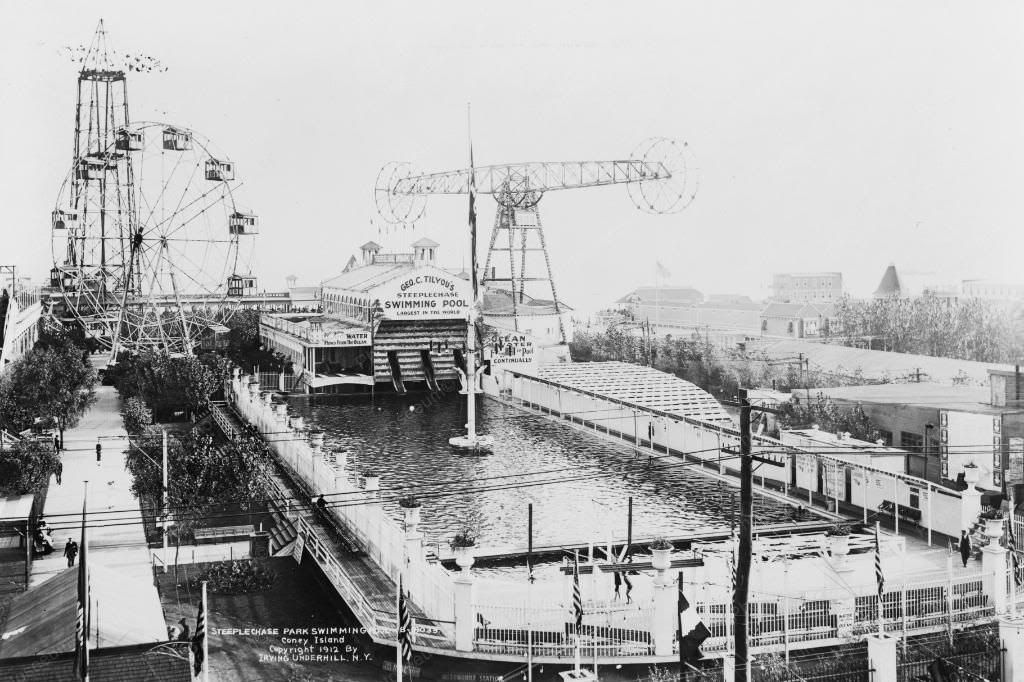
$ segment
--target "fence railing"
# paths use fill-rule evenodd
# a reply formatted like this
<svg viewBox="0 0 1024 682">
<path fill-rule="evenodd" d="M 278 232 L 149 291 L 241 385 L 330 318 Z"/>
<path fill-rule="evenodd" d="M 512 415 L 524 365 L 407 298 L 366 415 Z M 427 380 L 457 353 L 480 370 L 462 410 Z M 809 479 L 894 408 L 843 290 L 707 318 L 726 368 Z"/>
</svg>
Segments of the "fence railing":
<svg viewBox="0 0 1024 682">
<path fill-rule="evenodd" d="M 952 679 L 971 680 L 1002 680 L 1002 652 L 996 648 L 988 651 L 942 656 L 950 668 L 957 676 Z M 918 661 L 898 663 L 897 668 L 897 682 L 909 682 L 921 679 L 930 679 L 928 668 L 938 656 L 934 658 Z"/>
</svg>

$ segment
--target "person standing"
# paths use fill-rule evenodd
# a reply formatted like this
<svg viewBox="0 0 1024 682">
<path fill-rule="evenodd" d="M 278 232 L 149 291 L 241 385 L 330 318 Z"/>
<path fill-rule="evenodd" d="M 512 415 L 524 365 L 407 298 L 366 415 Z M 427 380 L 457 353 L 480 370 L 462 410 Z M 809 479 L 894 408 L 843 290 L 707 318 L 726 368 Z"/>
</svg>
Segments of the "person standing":
<svg viewBox="0 0 1024 682">
<path fill-rule="evenodd" d="M 959 545 L 960 554 L 962 559 L 963 566 L 966 567 L 971 554 L 972 547 L 971 546 L 971 542 L 966 530 L 962 530 L 962 536 Z"/>
<path fill-rule="evenodd" d="M 65 546 L 64 555 L 67 559 L 67 566 L 72 567 L 74 566 L 78 551 L 78 545 L 70 536 Z"/>
<path fill-rule="evenodd" d="M 59 486 L 62 482 L 62 477 L 63 465 L 62 460 L 58 460 L 55 472 L 56 482 Z"/>
<path fill-rule="evenodd" d="M 102 450 L 102 445 L 98 441 L 95 447 L 96 455 L 96 460 L 98 466 L 101 462 Z"/>
<path fill-rule="evenodd" d="M 53 438 L 54 450 L 55 452 L 59 454 L 61 449 L 59 436 L 56 433 Z"/>
</svg>

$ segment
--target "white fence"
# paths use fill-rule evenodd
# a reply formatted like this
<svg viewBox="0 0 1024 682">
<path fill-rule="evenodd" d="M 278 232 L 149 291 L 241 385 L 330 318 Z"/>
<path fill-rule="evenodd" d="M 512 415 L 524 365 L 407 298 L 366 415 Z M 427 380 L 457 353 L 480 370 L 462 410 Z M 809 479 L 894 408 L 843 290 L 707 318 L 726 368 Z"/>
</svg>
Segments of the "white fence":
<svg viewBox="0 0 1024 682">
<path fill-rule="evenodd" d="M 241 379 L 231 381 L 232 402 L 239 414 L 247 421 L 257 427 L 280 462 L 304 482 L 314 495 L 324 495 L 328 501 L 328 510 L 354 538 L 359 545 L 397 585 L 400 576 L 411 593 L 413 601 L 433 620 L 454 621 L 454 590 L 450 574 L 439 564 L 426 561 L 421 545 L 414 542 L 411 549 L 404 529 L 385 514 L 378 491 L 365 490 L 349 477 L 343 454 L 324 452 L 309 443 L 307 430 L 290 426 L 285 410 L 273 406 L 266 398 L 243 389 Z"/>
</svg>

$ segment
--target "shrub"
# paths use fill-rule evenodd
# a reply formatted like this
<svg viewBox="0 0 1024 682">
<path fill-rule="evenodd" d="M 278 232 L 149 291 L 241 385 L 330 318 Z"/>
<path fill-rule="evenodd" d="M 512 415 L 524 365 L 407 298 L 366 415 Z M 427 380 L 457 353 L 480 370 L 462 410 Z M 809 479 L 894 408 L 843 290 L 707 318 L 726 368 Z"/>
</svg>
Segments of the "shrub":
<svg viewBox="0 0 1024 682">
<path fill-rule="evenodd" d="M 654 540 L 650 546 L 650 550 L 671 550 L 675 547 L 663 537 L 658 537 Z"/>
<path fill-rule="evenodd" d="M 400 498 L 398 502 L 399 506 L 403 508 L 417 508 L 422 506 L 422 504 L 418 498 L 414 495 L 411 495 Z"/>
<path fill-rule="evenodd" d="M 144 401 L 137 397 L 131 397 L 124 401 L 122 406 L 121 413 L 125 428 L 128 433 L 133 435 L 144 433 L 145 427 L 149 426 L 153 423 L 152 416 L 152 412 L 147 406 Z"/>
<path fill-rule="evenodd" d="M 999 520 L 1003 519 L 1003 512 L 1001 509 L 994 507 L 987 507 L 980 513 L 980 518 L 986 520 Z"/>
<path fill-rule="evenodd" d="M 467 548 L 475 546 L 476 542 L 476 533 L 471 529 L 467 528 L 458 532 L 453 538 L 450 544 L 453 549 L 460 548 Z"/>
<path fill-rule="evenodd" d="M 198 588 L 203 580 L 207 581 L 209 589 L 213 592 L 225 594 L 243 594 L 266 590 L 273 586 L 277 575 L 269 568 L 261 562 L 250 559 L 238 561 L 223 561 L 212 564 L 203 572 L 190 580 L 190 585 Z"/>
<path fill-rule="evenodd" d="M 828 530 L 826 534 L 833 537 L 842 537 L 849 536 L 851 532 L 850 527 L 844 524 L 836 524 Z"/>
</svg>

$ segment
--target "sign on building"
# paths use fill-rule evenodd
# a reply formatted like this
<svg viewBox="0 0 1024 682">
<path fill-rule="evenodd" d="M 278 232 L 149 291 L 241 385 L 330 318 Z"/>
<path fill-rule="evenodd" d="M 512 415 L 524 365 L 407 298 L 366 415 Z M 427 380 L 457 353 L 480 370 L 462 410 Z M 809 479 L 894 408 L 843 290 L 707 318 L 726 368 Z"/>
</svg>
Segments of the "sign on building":
<svg viewBox="0 0 1024 682">
<path fill-rule="evenodd" d="M 466 318 L 469 312 L 472 296 L 470 283 L 458 277 L 451 276 L 439 269 L 423 268 L 409 273 L 408 275 L 386 283 L 372 293 L 379 303 L 379 312 L 384 318 L 393 320 L 422 319 Z"/>
<path fill-rule="evenodd" d="M 1008 459 L 1008 467 L 1006 471 L 1006 480 L 1007 484 L 1020 484 L 1024 483 L 1024 438 L 1016 437 L 1009 438 Z"/>
<path fill-rule="evenodd" d="M 323 343 L 337 346 L 367 346 L 371 345 L 370 334 L 368 330 L 336 330 L 323 333 Z"/>
<path fill-rule="evenodd" d="M 501 368 L 520 369 L 534 364 L 536 359 L 534 340 L 529 336 L 516 332 L 499 332 L 489 339 L 485 348 L 485 358 L 490 360 L 492 368 Z"/>
</svg>

